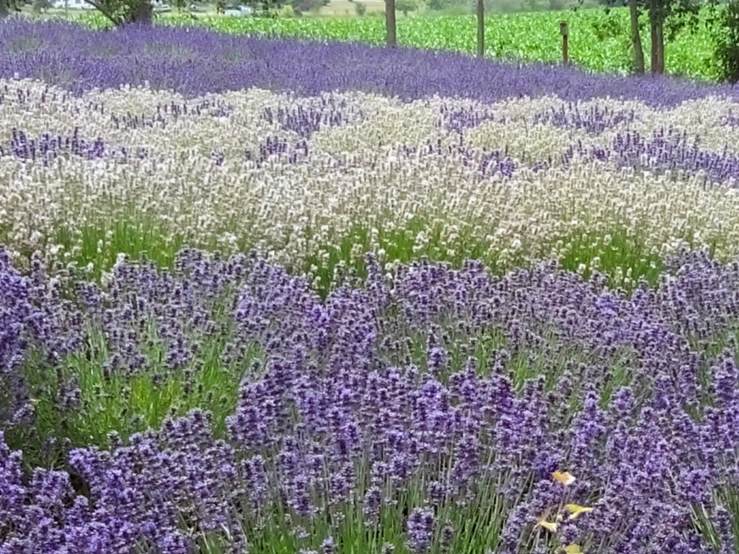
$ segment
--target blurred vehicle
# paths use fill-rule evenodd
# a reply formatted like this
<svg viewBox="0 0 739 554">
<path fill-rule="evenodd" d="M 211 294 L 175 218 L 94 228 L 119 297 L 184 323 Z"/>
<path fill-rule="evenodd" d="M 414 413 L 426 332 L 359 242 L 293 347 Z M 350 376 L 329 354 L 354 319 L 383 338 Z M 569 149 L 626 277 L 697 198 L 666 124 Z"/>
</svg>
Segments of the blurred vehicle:
<svg viewBox="0 0 739 554">
<path fill-rule="evenodd" d="M 62 9 L 69 9 L 92 10 L 96 9 L 92 5 L 88 3 L 83 0 L 52 0 L 51 4 L 53 8 Z"/>
<path fill-rule="evenodd" d="M 231 6 L 226 8 L 224 12 L 225 15 L 238 16 L 249 16 L 253 14 L 253 9 L 248 6 Z"/>
</svg>

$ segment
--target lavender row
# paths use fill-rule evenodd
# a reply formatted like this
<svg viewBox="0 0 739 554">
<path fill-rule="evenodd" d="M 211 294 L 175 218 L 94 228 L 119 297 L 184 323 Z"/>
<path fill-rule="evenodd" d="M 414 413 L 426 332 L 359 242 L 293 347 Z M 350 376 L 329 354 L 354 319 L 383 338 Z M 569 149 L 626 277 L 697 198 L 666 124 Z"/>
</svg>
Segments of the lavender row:
<svg viewBox="0 0 739 554">
<path fill-rule="evenodd" d="M 639 100 L 653 106 L 669 106 L 714 94 L 733 93 L 731 88 L 664 79 L 635 79 L 598 76 L 575 69 L 541 65 L 518 66 L 511 64 L 479 61 L 464 55 L 445 52 L 427 52 L 403 48 L 392 50 L 358 44 L 309 42 L 233 36 L 197 28 L 165 28 L 94 31 L 71 23 L 13 20 L 0 25 L 0 79 L 13 77 L 42 79 L 75 92 L 148 84 L 157 89 L 174 90 L 188 96 L 256 87 L 315 96 L 323 92 L 359 90 L 412 100 L 428 96 L 460 97 L 490 102 L 511 98 L 557 95 L 568 100 L 584 100 L 607 97 Z"/>
<path fill-rule="evenodd" d="M 384 275 L 378 263 L 368 259 L 368 277 L 360 282 L 350 271 L 324 302 L 305 281 L 254 255 L 228 258 L 186 249 L 172 271 L 120 259 L 111 275 L 99 286 L 63 269 L 48 277 L 39 259 L 28 277 L 17 272 L 5 255 L 0 260 L 1 367 L 3 444 L 0 453 L 0 553 L 57 552 L 279 552 L 551 552 L 567 546 L 594 553 L 636 552 L 729 553 L 735 548 L 739 395 L 739 371 L 734 361 L 739 304 L 739 264 L 722 266 L 699 252 L 672 259 L 657 291 L 642 285 L 630 296 L 607 288 L 601 275 L 585 280 L 550 263 L 496 277 L 472 261 L 459 270 L 419 261 Z M 60 469 L 27 468 L 34 459 Z"/>
<path fill-rule="evenodd" d="M 502 271 L 546 259 L 561 258 L 569 269 L 605 271 L 619 284 L 632 286 L 640 275 L 655 279 L 664 257 L 683 248 L 710 248 L 720 260 L 732 260 L 739 252 L 739 199 L 737 195 L 739 127 L 731 123 L 739 110 L 732 99 L 713 97 L 658 109 L 639 102 L 602 99 L 570 103 L 558 98 L 512 99 L 490 104 L 441 97 L 407 102 L 371 94 L 351 93 L 302 97 L 253 89 L 192 98 L 148 88 L 95 91 L 78 96 L 38 81 L 11 80 L 0 83 L 0 237 L 18 264 L 39 250 L 46 265 L 60 261 L 90 268 L 92 274 L 107 271 L 121 252 L 137 256 L 141 250 L 157 261 L 170 266 L 181 244 L 233 253 L 254 248 L 264 252 L 271 260 L 311 276 L 325 290 L 330 288 L 336 266 L 362 267 L 362 256 L 370 251 L 388 267 L 422 255 L 459 264 L 466 258 L 479 258 Z"/>
<path fill-rule="evenodd" d="M 577 155 L 579 163 L 609 162 L 619 168 L 626 168 L 637 171 L 646 170 L 660 175 L 672 173 L 702 177 L 705 184 L 724 184 L 731 187 L 739 187 L 739 156 L 726 149 L 721 152 L 702 149 L 698 137 L 690 138 L 685 131 L 662 130 L 646 138 L 634 130 L 618 133 L 606 147 L 584 146 L 581 141 L 574 143 L 559 157 L 532 161 L 531 166 L 535 171 L 544 171 L 554 166 L 569 166 Z M 55 136 L 45 133 L 36 138 L 29 138 L 23 130 L 13 129 L 6 146 L 0 146 L 0 154 L 43 163 L 47 165 L 60 156 L 74 156 L 89 160 L 108 158 L 128 160 L 131 155 L 141 159 L 149 155 L 146 150 L 122 147 L 108 147 L 100 137 L 90 141 L 80 137 L 76 127 L 71 136 Z M 405 149 L 405 155 L 456 155 L 462 157 L 467 163 L 477 165 L 481 176 L 510 178 L 520 166 L 515 153 L 506 149 L 487 152 L 477 148 L 460 145 L 456 148 L 443 147 L 439 144 L 430 143 L 419 149 L 411 147 Z M 245 162 L 255 162 L 259 167 L 275 157 L 292 164 L 307 160 L 311 149 L 307 142 L 289 143 L 286 139 L 276 136 L 267 136 L 255 149 L 246 149 L 238 156 Z M 310 136 L 320 120 L 320 112 L 313 112 L 315 116 L 299 132 Z M 214 150 L 212 159 L 220 166 L 225 160 L 224 154 Z"/>
</svg>

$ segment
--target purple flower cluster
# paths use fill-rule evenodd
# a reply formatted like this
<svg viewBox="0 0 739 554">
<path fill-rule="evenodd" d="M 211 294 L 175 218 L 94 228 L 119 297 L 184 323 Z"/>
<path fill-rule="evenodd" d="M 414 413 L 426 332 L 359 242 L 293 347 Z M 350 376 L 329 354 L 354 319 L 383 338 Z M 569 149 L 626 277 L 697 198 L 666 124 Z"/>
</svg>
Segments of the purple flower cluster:
<svg viewBox="0 0 739 554">
<path fill-rule="evenodd" d="M 674 105 L 688 99 L 723 93 L 733 94 L 730 88 L 704 85 L 668 79 L 638 79 L 588 74 L 577 69 L 540 65 L 519 66 L 504 63 L 480 61 L 465 55 L 446 52 L 426 52 L 404 48 L 392 50 L 360 44 L 307 42 L 226 35 L 198 28 L 133 28 L 102 32 L 85 29 L 71 23 L 13 20 L 0 24 L 0 77 L 40 78 L 78 93 L 95 88 L 114 88 L 147 84 L 158 89 L 172 89 L 189 96 L 255 87 L 291 91 L 307 96 L 339 90 L 358 90 L 412 99 L 435 95 L 476 99 L 485 102 L 528 96 L 557 95 L 568 101 L 608 97 L 639 99 L 651 105 Z M 33 50 L 16 48 L 17 44 L 34 44 Z"/>
<path fill-rule="evenodd" d="M 32 262 L 32 276 L 25 277 L 13 267 L 5 250 L 0 249 L 0 391 L 0 431 L 16 427 L 32 418 L 34 409 L 31 395 L 40 391 L 30 390 L 23 369 L 26 364 L 31 364 L 56 368 L 65 357 L 80 347 L 80 316 L 63 298 L 63 291 L 58 280 L 48 278 L 44 275 L 41 260 L 34 256 Z M 58 386 L 63 389 L 64 382 L 57 382 Z"/>
<path fill-rule="evenodd" d="M 150 127 L 166 128 L 170 123 L 188 115 L 192 116 L 229 117 L 233 112 L 233 107 L 222 100 L 205 99 L 189 106 L 186 102 L 181 104 L 173 102 L 158 105 L 154 114 L 142 114 L 138 115 L 129 113 L 123 114 L 110 114 L 111 120 L 115 128 L 129 130 Z M 94 106 L 94 108 L 105 114 L 105 107 L 102 103 Z"/>
<path fill-rule="evenodd" d="M 727 126 L 730 127 L 735 127 L 739 126 L 739 115 L 732 113 L 722 118 L 722 123 Z"/>
<path fill-rule="evenodd" d="M 90 329 L 104 337 L 108 377 L 118 382 L 158 373 L 160 378 L 213 371 L 199 363 L 203 344 L 220 344 L 219 364 L 242 379 L 236 405 L 221 432 L 207 411 L 164 420 L 159 429 L 120 438 L 110 435 L 108 450 L 88 445 L 67 452 L 67 471 L 27 470 L 20 455 L 0 441 L 0 552 L 193 552 L 218 543 L 228 552 L 270 551 L 265 542 L 277 528 L 293 550 L 340 552 L 348 521 L 360 521 L 374 539 L 416 552 L 464 550 L 472 535 L 484 549 L 501 553 L 539 552 L 542 542 L 589 545 L 588 552 L 689 553 L 728 552 L 735 541 L 739 404 L 739 371 L 734 360 L 739 299 L 739 264 L 721 266 L 702 253 L 672 259 L 657 290 L 641 285 L 629 296 L 610 289 L 599 274 L 586 281 L 551 264 L 494 277 L 473 261 L 458 270 L 421 261 L 397 269 L 391 280 L 369 259 L 367 280 L 338 286 L 322 301 L 305 281 L 254 256 L 228 259 L 187 250 L 179 256 L 174 272 L 121 261 L 105 285 L 46 277 L 39 270 L 24 278 L 4 259 L 0 275 L 2 379 L 16 394 L 0 397 L 4 424 L 33 426 L 15 416 L 30 399 L 23 375 L 35 361 L 28 353 L 43 350 L 57 362 L 91 353 Z M 552 537 L 536 523 L 565 504 L 593 507 L 591 512 L 562 521 Z M 552 479 L 553 472 L 567 470 L 577 479 L 569 486 Z M 53 283 L 62 283 L 72 301 L 62 300 Z M 258 347 L 259 363 L 250 366 L 248 352 Z M 90 402 L 83 386 L 75 410 Z M 400 527 L 402 536 L 383 536 L 384 530 Z"/>
<path fill-rule="evenodd" d="M 577 105 L 570 104 L 557 109 L 553 108 L 549 111 L 535 116 L 534 121 L 538 123 L 550 124 L 555 126 L 576 129 L 581 129 L 591 134 L 599 134 L 609 129 L 625 124 L 633 122 L 636 117 L 633 110 L 615 110 L 605 107 L 593 106 L 586 110 L 580 110 Z"/>
<path fill-rule="evenodd" d="M 495 121 L 495 116 L 491 109 L 461 108 L 454 109 L 444 105 L 440 109 L 444 128 L 449 131 L 460 133 L 467 129 L 476 127 L 482 123 L 488 121 Z"/>
<path fill-rule="evenodd" d="M 479 177 L 484 178 L 496 175 L 509 178 L 519 169 L 519 163 L 512 157 L 507 148 L 503 151 L 497 150 L 487 150 L 475 147 L 465 146 L 461 137 L 459 144 L 444 144 L 441 140 L 429 141 L 421 146 L 400 145 L 394 150 L 397 155 L 414 159 L 422 157 L 457 159 L 463 167 L 475 168 Z M 548 168 L 551 164 L 551 160 L 534 166 L 534 170 L 539 166 Z"/>
<path fill-rule="evenodd" d="M 719 183 L 729 186 L 736 186 L 739 181 L 739 156 L 725 149 L 722 153 L 701 149 L 699 138 L 689 139 L 685 131 L 680 132 L 673 129 L 663 129 L 649 137 L 645 137 L 637 131 L 627 131 L 620 133 L 613 139 L 611 147 L 586 147 L 581 142 L 570 147 L 562 156 L 562 160 L 565 165 L 570 164 L 575 154 L 594 160 L 612 162 L 618 167 L 627 167 L 639 170 L 652 171 L 661 174 L 666 172 L 681 173 L 688 175 L 702 174 L 708 182 Z"/>
<path fill-rule="evenodd" d="M 305 159 L 309 153 L 309 147 L 308 143 L 305 139 L 301 139 L 293 144 L 284 137 L 274 136 L 268 136 L 259 143 L 257 148 L 245 151 L 245 160 L 255 163 L 258 167 L 274 157 L 285 163 L 289 163 L 293 164 Z"/>
<path fill-rule="evenodd" d="M 300 104 L 296 105 L 280 106 L 274 109 L 266 107 L 262 115 L 262 119 L 270 124 L 278 123 L 282 129 L 292 131 L 307 140 L 315 133 L 324 128 L 341 126 L 348 122 L 362 117 L 361 111 L 354 106 L 348 106 L 346 100 L 338 100 L 333 96 L 323 96 L 311 101 L 311 105 L 305 106 Z"/>
<path fill-rule="evenodd" d="M 88 140 L 79 136 L 79 132 L 76 128 L 70 136 L 56 136 L 46 133 L 37 138 L 30 138 L 23 130 L 13 129 L 8 146 L 0 145 L 0 157 L 7 155 L 28 160 L 41 160 L 46 163 L 60 156 L 78 156 L 89 160 L 107 157 L 116 157 L 125 160 L 132 156 L 140 158 L 146 157 L 147 153 L 145 149 L 130 149 L 126 147 L 111 147 L 100 137 L 94 140 Z"/>
</svg>

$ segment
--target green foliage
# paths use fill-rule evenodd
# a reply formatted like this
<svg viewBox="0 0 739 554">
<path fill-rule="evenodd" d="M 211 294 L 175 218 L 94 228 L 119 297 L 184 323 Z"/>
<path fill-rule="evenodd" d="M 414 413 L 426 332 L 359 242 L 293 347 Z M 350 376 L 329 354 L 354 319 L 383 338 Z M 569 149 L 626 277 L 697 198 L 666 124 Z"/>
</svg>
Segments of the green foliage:
<svg viewBox="0 0 739 554">
<path fill-rule="evenodd" d="M 322 7 L 328 4 L 328 0 L 245 0 L 244 4 L 253 8 L 256 15 L 264 17 L 257 18 L 263 24 L 279 19 L 283 20 L 292 18 L 297 15 L 310 12 L 316 12 Z M 253 18 L 243 18 L 246 19 L 255 19 Z"/>
<path fill-rule="evenodd" d="M 32 5 L 32 9 L 34 13 L 41 13 L 46 11 L 53 7 L 53 6 L 50 0 L 34 0 Z"/>
<path fill-rule="evenodd" d="M 580 234 L 564 239 L 570 246 L 568 253 L 564 256 L 561 262 L 563 268 L 589 276 L 591 270 L 582 268 L 589 268 L 594 265 L 604 274 L 612 277 L 612 284 L 619 286 L 623 285 L 627 288 L 634 285 L 640 278 L 654 285 L 657 283 L 664 266 L 660 258 L 645 247 L 644 242 L 640 237 L 630 236 L 623 230 L 616 230 L 605 236 L 601 236 L 589 234 Z M 630 279 L 625 284 L 623 279 Z"/>
<path fill-rule="evenodd" d="M 720 26 L 717 33 L 716 57 L 719 65 L 720 77 L 725 80 L 733 84 L 739 82 L 739 0 L 732 0 L 725 8 L 719 17 Z"/>
<path fill-rule="evenodd" d="M 418 0 L 396 0 L 396 9 L 401 12 L 406 16 L 411 12 L 416 11 L 419 7 Z"/>
<path fill-rule="evenodd" d="M 629 21 L 623 17 L 619 17 L 620 13 L 607 10 L 602 17 L 593 18 L 591 26 L 598 41 L 617 39 L 629 36 Z"/>
<path fill-rule="evenodd" d="M 450 5 L 450 0 L 428 0 L 427 4 L 429 9 L 436 11 L 440 11 L 446 8 Z"/>
<path fill-rule="evenodd" d="M 20 5 L 23 3 L 19 0 L 0 0 L 0 18 L 8 15 L 12 11 L 20 11 Z"/>
</svg>

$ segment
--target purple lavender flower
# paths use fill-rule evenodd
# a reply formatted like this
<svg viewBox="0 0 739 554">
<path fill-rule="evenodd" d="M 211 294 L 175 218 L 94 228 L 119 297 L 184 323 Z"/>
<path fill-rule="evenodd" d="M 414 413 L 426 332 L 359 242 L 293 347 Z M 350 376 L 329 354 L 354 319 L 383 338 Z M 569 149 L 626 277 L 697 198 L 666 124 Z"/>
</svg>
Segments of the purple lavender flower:
<svg viewBox="0 0 739 554">
<path fill-rule="evenodd" d="M 433 511 L 429 509 L 417 508 L 409 516 L 407 525 L 408 543 L 409 550 L 415 554 L 421 554 L 429 551 L 432 544 L 435 522 L 435 517 Z"/>
</svg>

